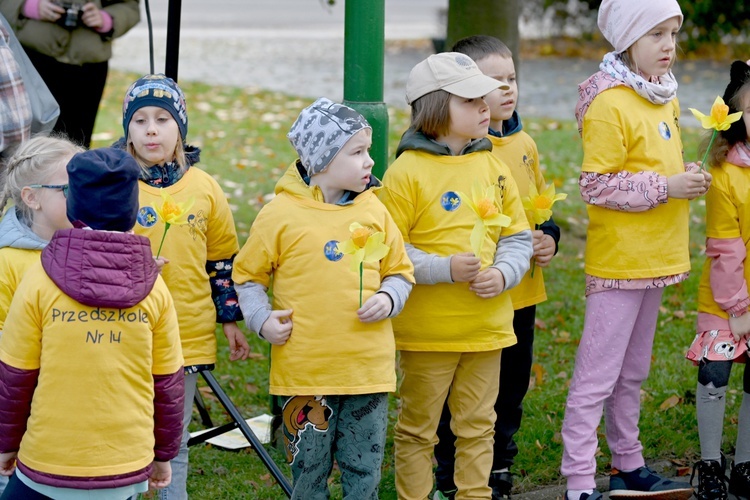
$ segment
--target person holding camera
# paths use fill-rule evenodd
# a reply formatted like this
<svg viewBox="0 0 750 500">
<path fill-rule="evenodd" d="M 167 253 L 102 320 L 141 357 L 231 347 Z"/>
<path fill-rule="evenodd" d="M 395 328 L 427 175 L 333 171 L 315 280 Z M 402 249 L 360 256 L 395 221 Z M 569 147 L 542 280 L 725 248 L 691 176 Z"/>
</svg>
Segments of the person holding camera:
<svg viewBox="0 0 750 500">
<path fill-rule="evenodd" d="M 53 131 L 66 134 L 72 141 L 89 148 L 95 121 L 108 73 L 108 61 L 112 54 L 112 40 L 124 34 L 140 21 L 139 0 L 93 0 L 86 2 L 71 0 L 0 0 L 0 13 L 8 20 L 27 54 L 60 106 L 60 115 Z"/>
</svg>

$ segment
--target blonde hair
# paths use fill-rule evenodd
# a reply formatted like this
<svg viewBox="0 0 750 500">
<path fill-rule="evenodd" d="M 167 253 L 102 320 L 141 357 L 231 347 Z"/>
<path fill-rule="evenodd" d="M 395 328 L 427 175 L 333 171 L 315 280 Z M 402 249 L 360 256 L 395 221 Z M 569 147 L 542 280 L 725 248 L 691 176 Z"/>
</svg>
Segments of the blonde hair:
<svg viewBox="0 0 750 500">
<path fill-rule="evenodd" d="M 62 158 L 85 150 L 62 136 L 37 136 L 21 144 L 12 156 L 8 159 L 2 181 L 2 194 L 0 198 L 0 212 L 3 211 L 9 200 L 12 200 L 18 210 L 20 219 L 29 225 L 32 220 L 33 213 L 31 209 L 23 200 L 21 194 L 23 188 L 35 184 L 45 184 L 54 171 L 60 164 Z"/>
<path fill-rule="evenodd" d="M 426 136 L 433 139 L 441 135 L 447 135 L 450 131 L 450 122 L 449 103 L 452 95 L 444 90 L 440 89 L 429 93 L 417 99 L 412 103 L 411 124 L 411 128 L 418 132 L 422 133 Z"/>
<path fill-rule="evenodd" d="M 175 149 L 172 156 L 173 160 L 179 167 L 183 174 L 187 169 L 187 160 L 185 154 L 183 140 L 179 137 L 175 145 Z M 148 174 L 148 169 L 154 165 L 152 164 L 146 163 L 138 154 L 133 145 L 132 141 L 128 140 L 127 143 L 127 151 L 134 158 L 144 174 Z"/>
</svg>

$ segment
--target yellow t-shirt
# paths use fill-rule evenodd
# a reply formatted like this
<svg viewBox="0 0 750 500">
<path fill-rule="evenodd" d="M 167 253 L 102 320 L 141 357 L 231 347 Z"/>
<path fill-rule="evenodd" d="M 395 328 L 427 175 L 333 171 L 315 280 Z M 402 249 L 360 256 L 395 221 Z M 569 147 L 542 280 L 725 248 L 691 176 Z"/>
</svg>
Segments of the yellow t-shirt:
<svg viewBox="0 0 750 500">
<path fill-rule="evenodd" d="M 83 305 L 64 294 L 47 275 L 39 261 L 29 268 L 15 294 L 0 342 L 0 360 L 10 366 L 24 370 L 39 370 L 37 385 L 34 391 L 26 429 L 17 458 L 27 466 L 41 473 L 77 477 L 120 475 L 144 468 L 154 460 L 153 375 L 167 375 L 177 372 L 183 364 L 176 316 L 171 296 L 160 276 L 149 295 L 137 305 L 127 309 L 97 308 Z"/>
<path fill-rule="evenodd" d="M 459 156 L 440 156 L 421 151 L 408 150 L 402 153 L 388 169 L 383 180 L 385 188 L 379 194 L 408 243 L 425 252 L 442 256 L 471 251 L 470 236 L 477 218 L 473 211 L 461 201 L 458 191 L 471 196 L 473 184 L 477 183 L 483 188 L 494 184 L 497 204 L 503 213 L 511 218 L 510 226 L 503 228 L 493 227 L 487 232 L 480 257 L 484 267 L 492 263 L 499 238 L 515 234 L 529 228 L 516 184 L 508 167 L 487 150 Z M 433 285 L 416 284 L 402 312 L 394 321 L 397 349 L 413 351 L 456 351 L 465 352 L 494 350 L 516 344 L 512 326 L 513 310 L 510 295 L 505 292 L 491 299 L 482 299 L 469 289 L 469 283 L 440 283 Z"/>
<path fill-rule="evenodd" d="M 360 298 L 360 278 L 358 272 L 350 268 L 352 257 L 336 251 L 336 245 L 350 239 L 349 227 L 354 222 L 385 233 L 385 243 L 391 249 L 381 261 L 363 263 L 363 303 L 379 290 L 383 278 L 398 274 L 413 282 L 413 267 L 406 254 L 401 234 L 386 209 L 371 190 L 360 193 L 350 205 L 329 204 L 312 195 L 320 192 L 318 188 L 311 189 L 292 171 L 294 164 L 279 184 L 285 188 L 260 211 L 252 226 L 249 237 L 235 260 L 233 279 L 238 285 L 250 281 L 269 287 L 273 275 L 273 310 L 292 309 L 293 332 L 284 346 L 273 345 L 271 356 L 270 393 L 279 395 L 362 394 L 394 391 L 396 387 L 394 337 L 390 318 L 372 323 L 362 323 L 356 314 Z"/>
<path fill-rule="evenodd" d="M 9 247 L 5 247 L 0 250 L 0 331 L 2 331 L 7 314 L 14 294 L 26 270 L 34 263 L 40 260 L 41 250 L 21 249 Z"/>
<path fill-rule="evenodd" d="M 750 255 L 750 199 L 748 195 L 750 191 L 750 169 L 724 162 L 720 167 L 711 168 L 712 180 L 711 186 L 706 195 L 706 238 L 727 239 L 742 238 Z M 713 259 L 706 257 L 699 286 L 698 303 L 699 312 L 709 313 L 722 318 L 728 318 L 727 314 L 714 300 L 710 282 L 710 267 Z M 750 282 L 750 266 L 746 262 L 744 268 L 744 275 L 746 282 Z"/>
<path fill-rule="evenodd" d="M 545 181 L 539 167 L 539 158 L 536 143 L 526 132 L 521 131 L 505 137 L 487 136 L 493 145 L 492 153 L 508 166 L 517 185 L 519 194 L 522 198 L 529 195 L 529 186 L 533 184 L 540 193 L 546 186 Z M 514 309 L 517 310 L 543 302 L 547 299 L 542 268 L 536 266 L 532 279 L 531 266 L 519 284 L 509 291 Z M 529 221 L 530 227 L 534 229 L 533 224 Z"/>
<path fill-rule="evenodd" d="M 219 185 L 210 175 L 195 167 L 191 167 L 179 181 L 173 185 L 163 189 L 178 202 L 188 203 L 191 199 L 195 201 L 189 211 L 188 223 L 184 225 L 171 225 L 166 235 L 160 255 L 169 259 L 161 273 L 173 297 L 180 327 L 180 333 L 186 366 L 215 363 L 217 344 L 215 336 L 216 320 L 216 311 L 211 295 L 211 289 L 206 264 L 208 260 L 229 259 L 239 251 L 239 247 L 232 214 L 225 195 Z M 149 237 L 153 254 L 156 255 L 166 226 L 157 216 L 153 206 L 162 206 L 161 189 L 140 182 L 140 208 L 134 233 Z"/>
<path fill-rule="evenodd" d="M 603 92 L 595 98 L 584 117 L 583 128 L 583 171 L 604 174 L 625 171 L 630 172 L 651 171 L 668 177 L 685 171 L 683 160 L 679 124 L 679 106 L 677 98 L 665 105 L 656 105 L 639 96 L 630 87 L 618 86 Z M 669 198 L 666 203 L 642 212 L 627 212 L 587 204 L 589 219 L 585 256 L 585 272 L 596 277 L 618 279 L 635 279 L 674 275 L 689 271 L 688 226 L 689 209 L 688 200 Z"/>
</svg>

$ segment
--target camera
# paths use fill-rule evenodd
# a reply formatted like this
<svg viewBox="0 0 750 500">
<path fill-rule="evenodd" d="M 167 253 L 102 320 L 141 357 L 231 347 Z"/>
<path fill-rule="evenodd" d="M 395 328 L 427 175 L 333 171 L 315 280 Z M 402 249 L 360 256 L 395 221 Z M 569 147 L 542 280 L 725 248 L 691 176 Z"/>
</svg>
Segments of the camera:
<svg viewBox="0 0 750 500">
<path fill-rule="evenodd" d="M 65 13 L 60 16 L 60 18 L 55 22 L 67 29 L 73 29 L 82 25 L 83 5 L 78 3 L 66 2 L 54 2 L 58 5 L 65 9 Z"/>
</svg>

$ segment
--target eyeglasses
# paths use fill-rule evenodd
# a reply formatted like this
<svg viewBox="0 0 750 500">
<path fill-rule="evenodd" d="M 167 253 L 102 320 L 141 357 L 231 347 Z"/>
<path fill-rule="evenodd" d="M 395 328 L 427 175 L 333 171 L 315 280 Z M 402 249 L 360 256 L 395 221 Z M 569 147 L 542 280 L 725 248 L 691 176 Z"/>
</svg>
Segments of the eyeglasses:
<svg viewBox="0 0 750 500">
<path fill-rule="evenodd" d="M 41 188 L 54 189 L 61 190 L 65 198 L 69 197 L 68 196 L 69 186 L 68 184 L 60 185 L 52 185 L 36 184 L 32 184 L 27 187 L 34 188 Z"/>
</svg>

